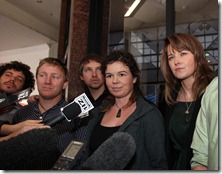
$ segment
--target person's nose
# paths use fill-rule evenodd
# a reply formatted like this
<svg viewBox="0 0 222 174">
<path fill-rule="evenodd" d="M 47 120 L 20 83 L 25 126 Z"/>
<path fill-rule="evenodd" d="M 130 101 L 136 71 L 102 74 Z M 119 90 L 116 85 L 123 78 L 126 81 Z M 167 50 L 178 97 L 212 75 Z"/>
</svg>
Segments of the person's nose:
<svg viewBox="0 0 222 174">
<path fill-rule="evenodd" d="M 95 70 L 92 71 L 92 76 L 95 76 L 93 77 L 97 76 L 97 71 Z"/>
<path fill-rule="evenodd" d="M 12 83 L 14 83 L 16 81 L 16 77 L 12 75 L 9 77 L 9 81 Z"/>
<path fill-rule="evenodd" d="M 176 65 L 180 64 L 180 58 L 177 56 L 175 56 L 174 61 L 175 66 Z"/>
<path fill-rule="evenodd" d="M 113 81 L 112 79 L 113 83 L 118 83 L 119 81 L 119 79 L 117 75 L 114 75 L 113 77 Z"/>
<path fill-rule="evenodd" d="M 10 76 L 10 81 L 15 81 L 16 79 L 14 76 Z"/>
<path fill-rule="evenodd" d="M 52 77 L 50 76 L 46 76 L 45 81 L 45 83 L 50 84 L 51 84 L 52 80 Z"/>
</svg>

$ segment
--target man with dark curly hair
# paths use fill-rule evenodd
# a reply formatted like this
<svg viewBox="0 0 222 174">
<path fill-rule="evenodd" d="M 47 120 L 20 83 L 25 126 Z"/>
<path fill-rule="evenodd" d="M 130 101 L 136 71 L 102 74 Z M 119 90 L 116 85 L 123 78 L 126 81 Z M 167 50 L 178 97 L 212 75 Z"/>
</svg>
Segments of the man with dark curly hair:
<svg viewBox="0 0 222 174">
<path fill-rule="evenodd" d="M 30 66 L 27 65 L 21 62 L 15 61 L 11 61 L 11 62 L 3 64 L 1 64 L 0 69 L 0 93 L 5 93 L 8 95 L 21 91 L 27 88 L 30 88 L 31 92 L 34 90 L 34 86 L 35 82 L 34 75 L 30 70 Z M 18 103 L 15 103 L 8 106 L 7 106 L 0 110 L 0 120 L 5 121 L 9 121 L 7 122 L 11 123 L 14 113 L 21 107 Z"/>
</svg>

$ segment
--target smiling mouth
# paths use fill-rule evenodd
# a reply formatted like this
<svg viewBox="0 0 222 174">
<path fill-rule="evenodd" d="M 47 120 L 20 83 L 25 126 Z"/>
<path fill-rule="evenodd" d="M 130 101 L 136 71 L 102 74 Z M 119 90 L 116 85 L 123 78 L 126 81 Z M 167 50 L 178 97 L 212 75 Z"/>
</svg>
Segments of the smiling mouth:
<svg viewBox="0 0 222 174">
<path fill-rule="evenodd" d="M 122 89 L 120 88 L 112 88 L 113 91 L 120 91 Z"/>
</svg>

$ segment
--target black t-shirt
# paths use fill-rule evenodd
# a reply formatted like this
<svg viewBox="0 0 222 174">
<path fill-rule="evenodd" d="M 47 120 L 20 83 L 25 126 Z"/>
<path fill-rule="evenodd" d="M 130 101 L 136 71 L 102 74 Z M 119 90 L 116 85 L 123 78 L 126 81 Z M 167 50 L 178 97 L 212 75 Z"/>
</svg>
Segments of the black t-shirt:
<svg viewBox="0 0 222 174">
<path fill-rule="evenodd" d="M 89 145 L 90 155 L 105 141 L 110 137 L 114 134 L 113 133 L 117 132 L 120 126 L 114 127 L 106 127 L 101 125 L 99 121 L 95 128 L 90 138 Z"/>
</svg>

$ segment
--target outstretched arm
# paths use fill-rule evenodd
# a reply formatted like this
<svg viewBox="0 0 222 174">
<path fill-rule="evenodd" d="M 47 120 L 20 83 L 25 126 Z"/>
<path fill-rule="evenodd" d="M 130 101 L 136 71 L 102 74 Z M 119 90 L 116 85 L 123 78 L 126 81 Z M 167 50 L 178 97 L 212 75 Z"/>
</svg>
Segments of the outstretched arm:
<svg viewBox="0 0 222 174">
<path fill-rule="evenodd" d="M 27 120 L 13 125 L 7 124 L 3 124 L 0 129 L 0 134 L 3 135 L 8 135 L 18 130 L 23 127 L 28 126 L 34 126 L 38 127 L 39 126 L 43 126 L 42 122 L 41 124 L 42 120 Z"/>
<path fill-rule="evenodd" d="M 0 142 L 6 140 L 7 140 L 18 135 L 33 129 L 42 128 L 50 128 L 49 126 L 41 125 L 27 125 L 23 127 L 22 127 L 10 134 L 6 136 L 0 138 Z M 10 126 L 9 124 L 8 126 Z"/>
</svg>

